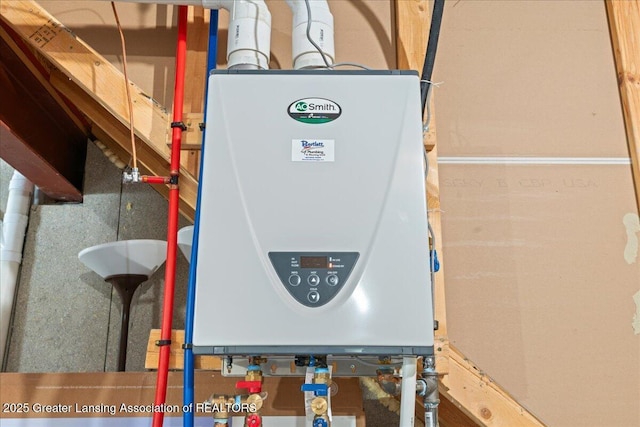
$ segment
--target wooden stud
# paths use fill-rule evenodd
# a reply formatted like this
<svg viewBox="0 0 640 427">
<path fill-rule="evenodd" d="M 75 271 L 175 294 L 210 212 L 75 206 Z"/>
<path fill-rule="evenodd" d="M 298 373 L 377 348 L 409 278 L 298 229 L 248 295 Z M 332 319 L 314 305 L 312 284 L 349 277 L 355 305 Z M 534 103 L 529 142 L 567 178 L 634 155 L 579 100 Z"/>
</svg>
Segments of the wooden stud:
<svg viewBox="0 0 640 427">
<path fill-rule="evenodd" d="M 429 170 L 427 182 L 427 197 L 430 220 L 436 239 L 436 250 L 440 256 L 441 270 L 435 274 L 435 317 L 439 324 L 439 328 L 435 333 L 435 346 L 436 360 L 438 372 L 445 374 L 448 370 L 448 343 L 442 258 L 442 242 L 437 155 L 435 124 L 435 116 L 433 112 L 433 104 L 434 96 L 431 96 L 431 107 L 432 115 L 430 125 L 430 131 L 425 138 L 425 146 L 432 148 L 428 153 Z M 399 69 L 421 70 L 426 49 L 430 19 L 429 0 L 396 0 L 396 26 L 397 60 Z"/>
<path fill-rule="evenodd" d="M 79 111 L 59 94 L 48 82 L 50 73 L 52 66 L 20 38 L 7 24 L 0 20 L 0 37 L 28 70 L 30 74 L 34 76 L 51 99 L 56 105 L 46 107 L 58 109 L 70 120 L 76 125 L 74 126 L 87 134 L 88 129 L 88 125 L 84 120 L 80 111 Z M 6 56 L 2 55 L 3 62 L 6 62 Z"/>
<path fill-rule="evenodd" d="M 638 210 L 640 211 L 640 0 L 605 0 L 616 66 L 626 132 L 632 164 Z"/>
<path fill-rule="evenodd" d="M 499 427 L 503 426 L 514 427 L 544 427 L 545 425 L 520 405 L 504 390 L 461 354 L 455 347 L 451 346 L 450 353 L 449 374 L 442 378 L 440 387 L 441 397 L 447 399 L 473 420 L 483 426 Z"/>
<path fill-rule="evenodd" d="M 128 126 L 128 118 L 126 94 L 122 73 L 89 46 L 77 37 L 61 23 L 47 12 L 34 0 L 13 0 L 0 3 L 1 17 L 22 37 L 42 54 L 71 80 L 89 94 L 122 123 Z M 147 144 L 168 158 L 169 152 L 163 143 L 170 119 L 165 108 L 159 105 L 136 85 L 129 83 L 131 86 L 136 132 Z"/>
<path fill-rule="evenodd" d="M 183 136 L 181 146 L 183 150 L 193 150 L 197 151 L 201 150 L 203 133 L 199 125 L 204 122 L 204 117 L 203 113 L 184 113 L 184 122 L 187 127 L 187 130 L 183 132 Z M 192 170 L 187 168 L 192 174 L 197 173 L 197 168 Z M 171 146 L 169 142 L 169 147 Z"/>
<path fill-rule="evenodd" d="M 207 56 L 209 25 L 209 13 L 201 7 L 189 6 L 188 15 L 187 40 L 187 52 L 186 73 L 189 77 L 185 83 L 185 100 L 184 104 L 185 112 L 196 113 L 202 113 L 204 106 L 206 78 L 207 78 Z"/>
<path fill-rule="evenodd" d="M 472 418 L 468 416 L 457 406 L 452 402 L 446 398 L 441 398 L 439 406 L 439 427 L 476 427 L 479 425 L 474 422 Z M 425 417 L 423 413 L 421 417 Z"/>
<path fill-rule="evenodd" d="M 82 110 L 93 123 L 92 128 L 92 133 L 117 154 L 126 163 L 130 157 L 130 140 L 128 127 L 110 114 L 106 113 L 102 106 L 87 93 L 58 70 L 51 73 L 51 84 Z M 139 166 L 142 173 L 163 176 L 169 176 L 169 163 L 167 158 L 161 155 L 138 135 L 136 135 Z M 183 215 L 193 220 L 195 213 L 195 204 L 197 193 L 197 180 L 181 167 L 180 176 L 180 210 Z M 152 185 L 154 189 L 166 197 L 168 193 L 167 187 L 163 185 Z"/>
<path fill-rule="evenodd" d="M 407 69 L 421 72 L 427 45 L 428 37 L 428 33 L 430 26 L 431 12 L 429 8 L 431 2 L 427 0 L 395 0 L 396 34 L 396 39 L 397 49 L 396 56 L 398 69 Z M 424 143 L 428 152 L 432 151 L 436 144 L 436 125 L 435 116 L 432 114 L 432 119 L 430 123 L 430 128 L 425 137 Z M 432 95 L 430 108 L 433 113 L 434 100 L 435 96 Z"/>
<path fill-rule="evenodd" d="M 184 351 L 182 348 L 185 334 L 184 330 L 172 330 L 171 337 L 171 343 L 169 367 L 170 370 L 182 370 L 184 365 Z M 158 369 L 160 347 L 156 346 L 156 341 L 160 340 L 160 329 L 152 329 L 149 336 L 146 356 L 145 361 L 145 369 Z M 194 357 L 194 368 L 200 370 L 215 370 L 220 371 L 222 363 L 220 358 L 215 356 L 203 356 L 199 355 Z"/>
<path fill-rule="evenodd" d="M 185 123 L 188 127 L 187 131 L 183 133 L 183 149 L 191 148 L 183 153 L 181 164 L 195 177 L 199 176 L 200 149 L 202 137 L 202 133 L 199 128 L 199 123 L 204 122 L 203 117 L 206 80 L 207 76 L 207 56 L 209 25 L 209 13 L 202 7 L 189 6 L 188 15 L 187 40 L 186 38 L 187 50 L 186 73 L 188 77 L 185 82 L 184 109 Z"/>
</svg>

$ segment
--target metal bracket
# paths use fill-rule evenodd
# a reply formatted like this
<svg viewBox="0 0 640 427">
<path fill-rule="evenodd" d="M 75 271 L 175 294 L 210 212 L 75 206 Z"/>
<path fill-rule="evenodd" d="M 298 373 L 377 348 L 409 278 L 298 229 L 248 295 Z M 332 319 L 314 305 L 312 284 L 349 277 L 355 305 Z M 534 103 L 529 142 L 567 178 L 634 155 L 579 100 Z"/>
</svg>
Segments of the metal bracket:
<svg viewBox="0 0 640 427">
<path fill-rule="evenodd" d="M 185 131 L 188 129 L 184 122 L 180 121 L 175 121 L 177 122 L 172 122 L 170 126 L 172 128 L 179 128 L 183 131 Z"/>
</svg>

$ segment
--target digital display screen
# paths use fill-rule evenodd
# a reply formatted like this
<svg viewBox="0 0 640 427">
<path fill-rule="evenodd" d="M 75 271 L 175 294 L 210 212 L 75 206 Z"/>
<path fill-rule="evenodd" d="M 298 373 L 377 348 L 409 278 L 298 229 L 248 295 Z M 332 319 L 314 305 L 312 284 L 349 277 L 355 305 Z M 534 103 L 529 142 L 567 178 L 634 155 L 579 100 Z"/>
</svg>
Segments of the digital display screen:
<svg viewBox="0 0 640 427">
<path fill-rule="evenodd" d="M 300 267 L 303 268 L 324 268 L 322 269 L 328 268 L 328 258 L 325 256 L 300 256 Z"/>
</svg>

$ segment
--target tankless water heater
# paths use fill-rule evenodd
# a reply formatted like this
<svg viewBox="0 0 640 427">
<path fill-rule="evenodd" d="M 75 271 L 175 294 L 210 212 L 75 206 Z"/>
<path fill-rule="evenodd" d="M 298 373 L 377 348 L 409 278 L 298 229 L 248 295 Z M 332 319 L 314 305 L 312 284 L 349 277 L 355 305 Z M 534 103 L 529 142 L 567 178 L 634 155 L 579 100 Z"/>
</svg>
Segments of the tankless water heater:
<svg viewBox="0 0 640 427">
<path fill-rule="evenodd" d="M 418 73 L 406 71 L 213 71 L 209 83 L 201 198 L 193 346 L 195 354 L 242 355 L 314 354 L 353 355 L 423 355 L 433 353 L 433 319 L 430 282 L 427 217 L 425 197 L 421 110 Z"/>
</svg>

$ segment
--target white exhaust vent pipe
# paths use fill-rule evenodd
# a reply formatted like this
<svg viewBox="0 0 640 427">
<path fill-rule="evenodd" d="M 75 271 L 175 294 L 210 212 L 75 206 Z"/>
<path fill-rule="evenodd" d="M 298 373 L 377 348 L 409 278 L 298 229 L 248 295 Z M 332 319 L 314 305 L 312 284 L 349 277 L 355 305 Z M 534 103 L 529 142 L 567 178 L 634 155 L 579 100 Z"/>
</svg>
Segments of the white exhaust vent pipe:
<svg viewBox="0 0 640 427">
<path fill-rule="evenodd" d="M 308 12 L 305 0 L 286 0 L 293 13 L 292 49 L 293 69 L 324 67 L 327 65 L 318 51 L 308 39 L 307 34 Z M 309 0 L 309 4 L 311 15 L 310 37 L 320 48 L 324 52 L 326 60 L 329 64 L 333 64 L 335 60 L 334 35 L 334 25 L 333 18 L 326 0 Z"/>
<path fill-rule="evenodd" d="M 267 69 L 270 59 L 271 15 L 264 0 L 202 0 L 202 4 L 205 8 L 216 9 L 225 9 L 229 11 L 230 17 L 228 33 L 227 60 L 229 69 Z"/>
<path fill-rule="evenodd" d="M 209 9 L 224 9 L 229 11 L 230 16 L 227 51 L 227 65 L 229 69 L 268 69 L 270 57 L 271 15 L 264 0 L 122 0 L 127 2 L 142 3 L 202 6 Z"/>
<path fill-rule="evenodd" d="M 18 172 L 14 171 L 9 187 L 6 211 L 3 218 L 2 231 L 0 242 L 0 352 L 0 361 L 5 351 L 18 274 L 22 258 L 23 246 L 28 220 L 28 215 L 31 202 L 31 195 L 33 191 L 33 184 Z"/>
</svg>

